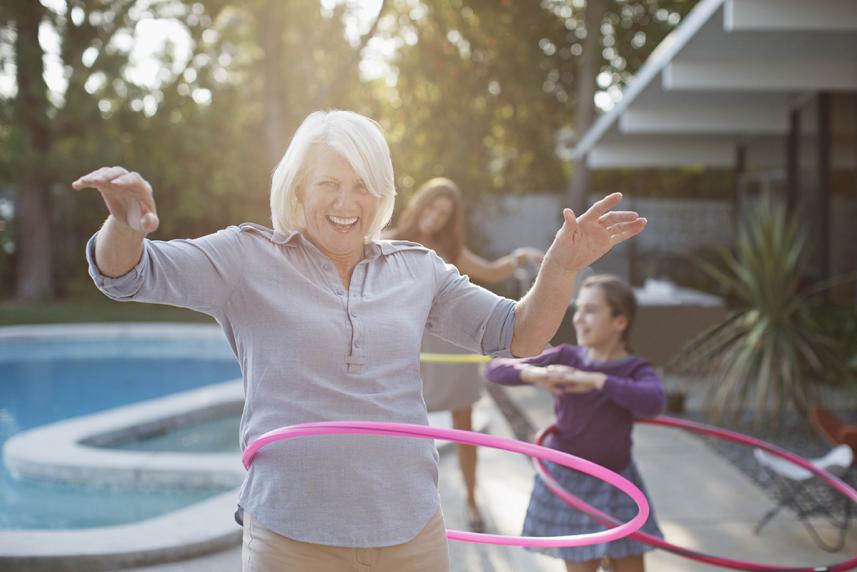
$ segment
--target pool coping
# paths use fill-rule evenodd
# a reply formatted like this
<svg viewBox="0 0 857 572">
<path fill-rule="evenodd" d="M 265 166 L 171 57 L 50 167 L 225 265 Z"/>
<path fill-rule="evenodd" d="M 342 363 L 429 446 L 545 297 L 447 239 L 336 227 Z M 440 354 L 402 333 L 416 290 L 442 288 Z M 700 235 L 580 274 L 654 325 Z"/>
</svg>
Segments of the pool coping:
<svg viewBox="0 0 857 572">
<path fill-rule="evenodd" d="M 119 525 L 68 530 L 33 530 L 17 529 L 0 531 L 0 569 L 53 570 L 103 570 L 180 559 L 237 545 L 241 540 L 242 531 L 232 518 L 244 474 L 239 453 L 179 453 L 112 450 L 104 446 L 150 432 L 157 427 L 171 428 L 242 411 L 243 403 L 243 383 L 238 379 L 38 427 L 13 435 L 4 445 L 3 458 L 10 472 L 16 476 L 67 482 L 119 485 L 146 484 L 191 488 L 210 487 L 229 487 L 226 491 L 182 509 L 141 521 Z M 117 338 L 164 336 L 216 337 L 224 335 L 217 326 L 173 324 L 88 324 L 67 326 L 21 326 L 0 328 L 0 339 L 57 339 L 87 336 Z"/>
<path fill-rule="evenodd" d="M 117 450 L 108 448 L 110 444 L 150 434 L 156 429 L 169 429 L 240 412 L 243 404 L 242 381 L 230 381 L 41 426 L 15 434 L 7 440 L 3 449 L 3 459 L 12 476 L 75 483 L 88 483 L 98 485 L 148 485 L 190 488 L 239 486 L 243 480 L 244 470 L 240 462 L 240 453 L 189 453 Z"/>
</svg>

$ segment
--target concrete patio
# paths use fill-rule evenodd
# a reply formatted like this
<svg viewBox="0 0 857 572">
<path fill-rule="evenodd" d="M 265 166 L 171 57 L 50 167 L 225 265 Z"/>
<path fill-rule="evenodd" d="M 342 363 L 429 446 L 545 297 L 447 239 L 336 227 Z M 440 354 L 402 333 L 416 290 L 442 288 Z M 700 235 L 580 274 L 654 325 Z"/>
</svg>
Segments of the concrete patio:
<svg viewBox="0 0 857 572">
<path fill-rule="evenodd" d="M 635 430 L 636 456 L 667 539 L 676 544 L 718 555 L 782 566 L 821 566 L 842 561 L 857 554 L 857 527 L 849 533 L 844 550 L 831 554 L 818 548 L 792 513 L 781 513 L 757 536 L 751 531 L 759 519 L 773 504 L 755 483 L 694 436 L 661 427 L 641 426 Z M 479 475 L 481 504 L 490 530 L 505 534 L 519 534 L 534 475 L 528 459 L 507 452 L 484 449 L 480 451 Z M 562 572 L 564 567 L 561 561 L 530 553 L 523 549 L 450 542 L 451 569 L 456 572 Z M 449 451 L 441 455 L 441 490 L 448 527 L 457 528 L 465 526 L 463 487 L 454 454 Z M 229 550 L 186 561 L 133 569 L 139 572 L 231 572 L 240 569 L 240 546 Z M 515 387 L 505 392 L 536 427 L 547 425 L 553 418 L 551 397 L 535 388 Z M 647 569 L 659 572 L 711 571 L 719 568 L 694 562 L 662 551 L 653 551 L 647 557 Z M 488 395 L 478 404 L 478 411 L 489 418 L 491 433 L 513 437 L 511 426 Z"/>
</svg>

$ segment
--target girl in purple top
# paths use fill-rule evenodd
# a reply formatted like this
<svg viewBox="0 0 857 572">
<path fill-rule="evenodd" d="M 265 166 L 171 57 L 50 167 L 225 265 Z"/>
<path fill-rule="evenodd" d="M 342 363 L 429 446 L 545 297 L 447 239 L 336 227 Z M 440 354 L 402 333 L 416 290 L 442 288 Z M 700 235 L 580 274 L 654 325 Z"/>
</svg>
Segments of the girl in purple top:
<svg viewBox="0 0 857 572">
<path fill-rule="evenodd" d="M 573 321 L 579 346 L 564 344 L 527 359 L 495 359 L 487 366 L 486 377 L 492 382 L 507 385 L 534 384 L 554 393 L 557 432 L 548 439 L 547 446 L 587 459 L 617 472 L 647 492 L 631 455 L 633 422 L 636 418 L 656 417 L 663 410 L 665 398 L 660 379 L 650 363 L 629 353 L 628 338 L 636 308 L 633 289 L 615 276 L 600 275 L 590 277 L 581 284 Z M 522 532 L 528 536 L 551 536 L 586 533 L 604 529 L 585 514 L 570 507 L 550 491 L 537 476 Z M 652 548 L 627 538 L 612 543 L 573 548 L 533 549 L 564 560 L 568 572 L 595 572 L 604 556 L 611 560 L 613 572 L 638 572 L 644 570 L 643 553 Z M 636 513 L 636 507 L 629 497 L 602 481 L 576 471 L 548 463 L 551 472 L 565 489 L 602 511 L 622 521 L 630 520 Z M 662 537 L 653 510 L 642 531 Z"/>
</svg>

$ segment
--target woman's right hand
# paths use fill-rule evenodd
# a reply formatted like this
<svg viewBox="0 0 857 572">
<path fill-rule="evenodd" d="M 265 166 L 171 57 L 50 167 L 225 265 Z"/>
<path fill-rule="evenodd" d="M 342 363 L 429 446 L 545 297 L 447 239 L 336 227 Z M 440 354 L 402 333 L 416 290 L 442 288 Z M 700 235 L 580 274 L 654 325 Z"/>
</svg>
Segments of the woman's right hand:
<svg viewBox="0 0 857 572">
<path fill-rule="evenodd" d="M 122 167 L 115 166 L 102 168 L 84 175 L 72 183 L 72 187 L 77 190 L 93 187 L 99 191 L 110 213 L 117 220 L 136 232 L 147 234 L 157 230 L 159 223 L 151 185 L 136 172 L 130 172 Z"/>
</svg>

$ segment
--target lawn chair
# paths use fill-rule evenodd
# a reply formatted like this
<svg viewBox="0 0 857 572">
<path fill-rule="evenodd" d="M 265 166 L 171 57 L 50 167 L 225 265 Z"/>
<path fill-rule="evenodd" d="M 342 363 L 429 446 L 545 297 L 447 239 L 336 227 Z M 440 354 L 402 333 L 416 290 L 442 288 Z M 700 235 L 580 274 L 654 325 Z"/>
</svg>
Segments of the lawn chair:
<svg viewBox="0 0 857 572">
<path fill-rule="evenodd" d="M 813 486 L 814 475 L 808 470 L 758 448 L 753 452 L 756 460 L 775 485 L 774 495 L 778 504 L 765 514 L 754 529 L 754 534 L 759 534 L 765 525 L 785 507 L 793 510 L 819 547 L 830 552 L 837 552 L 842 549 L 851 518 L 851 500 L 824 488 L 820 492 L 817 486 Z M 814 466 L 828 471 L 840 477 L 850 470 L 854 462 L 854 452 L 849 444 L 842 444 L 834 447 L 825 456 L 809 460 Z M 824 539 L 810 518 L 821 515 L 838 530 L 837 542 L 830 544 Z M 857 432 L 853 436 L 857 438 Z"/>
<path fill-rule="evenodd" d="M 778 504 L 764 515 L 753 531 L 757 534 L 782 508 L 789 508 L 794 511 L 819 547 L 830 552 L 837 552 L 842 549 L 851 519 L 851 501 L 840 494 L 830 498 L 831 491 L 813 486 L 813 475 L 805 469 L 757 448 L 752 452 L 759 464 L 776 486 L 775 495 Z M 855 473 L 854 465 L 857 458 L 857 425 L 848 424 L 820 405 L 815 405 L 810 412 L 810 419 L 816 430 L 833 448 L 824 456 L 809 462 L 840 477 Z M 821 536 L 809 517 L 821 515 L 839 531 L 836 543 L 828 544 Z M 837 504 L 836 498 L 841 499 L 842 505 Z"/>
</svg>

